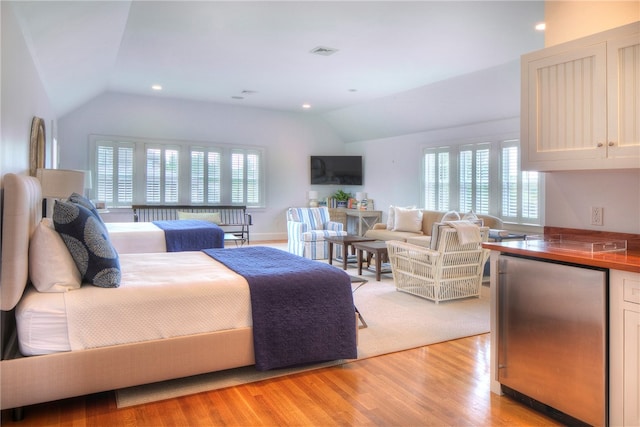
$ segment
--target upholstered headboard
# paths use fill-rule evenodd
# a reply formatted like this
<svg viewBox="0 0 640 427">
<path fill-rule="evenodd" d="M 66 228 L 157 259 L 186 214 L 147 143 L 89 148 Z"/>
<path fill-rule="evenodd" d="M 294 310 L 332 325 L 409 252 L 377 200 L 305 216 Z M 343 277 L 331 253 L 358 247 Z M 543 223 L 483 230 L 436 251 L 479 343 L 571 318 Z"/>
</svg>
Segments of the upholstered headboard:
<svg viewBox="0 0 640 427">
<path fill-rule="evenodd" d="M 6 311 L 13 309 L 21 298 L 28 281 L 28 268 L 29 240 L 42 217 L 42 206 L 41 189 L 39 181 L 33 177 L 11 174 L 6 174 L 3 178 L 4 195 L 2 233 L 2 254 L 0 276 L 0 309 Z"/>
</svg>

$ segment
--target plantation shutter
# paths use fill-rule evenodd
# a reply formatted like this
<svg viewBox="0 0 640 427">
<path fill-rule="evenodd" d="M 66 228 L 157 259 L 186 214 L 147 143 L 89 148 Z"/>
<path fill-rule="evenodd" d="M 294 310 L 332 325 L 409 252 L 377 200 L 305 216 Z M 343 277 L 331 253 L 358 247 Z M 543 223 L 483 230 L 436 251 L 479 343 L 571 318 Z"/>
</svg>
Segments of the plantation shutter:
<svg viewBox="0 0 640 427">
<path fill-rule="evenodd" d="M 95 183 L 94 196 L 97 200 L 106 202 L 110 206 L 130 206 L 133 199 L 133 169 L 134 149 L 132 144 L 101 140 L 97 142 L 95 153 Z"/>
</svg>

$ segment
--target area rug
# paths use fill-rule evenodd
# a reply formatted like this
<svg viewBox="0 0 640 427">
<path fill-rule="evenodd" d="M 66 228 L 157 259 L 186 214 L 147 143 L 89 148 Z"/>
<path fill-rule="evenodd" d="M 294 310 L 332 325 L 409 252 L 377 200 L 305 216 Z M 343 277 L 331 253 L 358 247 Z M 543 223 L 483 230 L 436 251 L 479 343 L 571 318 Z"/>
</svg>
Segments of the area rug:
<svg viewBox="0 0 640 427">
<path fill-rule="evenodd" d="M 482 286 L 483 294 L 481 298 L 472 298 L 443 302 L 437 304 L 412 295 L 396 291 L 390 274 L 384 275 L 380 282 L 375 281 L 375 274 L 363 271 L 363 277 L 370 280 L 354 292 L 354 302 L 369 327 L 358 330 L 358 360 L 460 338 L 490 332 L 489 288 Z M 120 408 L 258 381 L 304 371 L 345 363 L 354 362 L 341 360 L 297 368 L 260 372 L 251 366 L 117 390 L 116 394 L 117 406 Z M 352 275 L 357 275 L 357 269 L 350 267 L 347 272 Z M 355 283 L 354 290 L 359 286 Z"/>
</svg>

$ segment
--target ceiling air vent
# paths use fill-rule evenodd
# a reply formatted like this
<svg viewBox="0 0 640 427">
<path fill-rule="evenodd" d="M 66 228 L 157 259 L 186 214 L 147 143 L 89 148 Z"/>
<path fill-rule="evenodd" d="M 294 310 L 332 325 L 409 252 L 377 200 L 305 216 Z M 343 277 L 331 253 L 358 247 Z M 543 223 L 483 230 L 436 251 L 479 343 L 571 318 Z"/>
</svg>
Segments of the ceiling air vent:
<svg viewBox="0 0 640 427">
<path fill-rule="evenodd" d="M 328 56 L 333 54 L 337 52 L 339 50 L 337 49 L 327 47 L 319 46 L 310 51 L 310 53 L 324 56 Z"/>
</svg>

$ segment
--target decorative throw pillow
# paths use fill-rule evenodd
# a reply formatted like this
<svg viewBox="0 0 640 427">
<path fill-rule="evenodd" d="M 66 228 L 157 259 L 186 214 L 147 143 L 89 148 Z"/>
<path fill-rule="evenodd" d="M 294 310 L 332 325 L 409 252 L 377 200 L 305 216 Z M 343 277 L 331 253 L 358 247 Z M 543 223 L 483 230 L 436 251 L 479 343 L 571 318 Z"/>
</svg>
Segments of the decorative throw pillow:
<svg viewBox="0 0 640 427">
<path fill-rule="evenodd" d="M 68 201 L 73 203 L 78 204 L 88 209 L 102 222 L 103 221 L 98 212 L 95 206 L 91 200 L 75 192 L 69 197 Z"/>
<path fill-rule="evenodd" d="M 208 213 L 206 212 L 184 212 L 178 211 L 178 220 L 198 220 L 207 221 L 216 224 L 221 224 L 221 216 L 219 212 Z"/>
<path fill-rule="evenodd" d="M 389 230 L 393 230 L 395 223 L 395 207 L 391 204 L 388 211 L 387 224 L 386 229 Z"/>
<path fill-rule="evenodd" d="M 121 276 L 118 254 L 111 244 L 106 227 L 90 210 L 78 204 L 67 202 L 56 201 L 53 212 L 53 221 L 55 229 L 60 234 L 74 261 L 84 281 L 100 287 L 119 287 Z"/>
<path fill-rule="evenodd" d="M 432 226 L 431 238 L 430 243 L 430 249 L 435 250 L 437 250 L 439 241 L 440 231 L 444 228 L 448 228 L 449 226 L 444 223 L 439 222 L 435 222 Z"/>
<path fill-rule="evenodd" d="M 468 213 L 464 214 L 464 216 L 460 219 L 469 221 L 479 226 L 483 226 L 483 220 L 479 218 L 478 217 L 471 209 Z"/>
<path fill-rule="evenodd" d="M 422 233 L 422 218 L 423 214 L 422 210 L 415 209 L 395 208 L 395 221 L 393 231 L 402 231 L 409 232 Z"/>
<path fill-rule="evenodd" d="M 36 228 L 31 238 L 29 248 L 29 276 L 34 287 L 40 292 L 63 292 L 80 288 L 82 283 L 81 276 L 69 251 L 59 234 L 54 229 L 51 219 L 45 217 Z"/>
<path fill-rule="evenodd" d="M 390 205 L 388 213 L 387 224 L 387 230 L 393 230 L 395 226 L 395 210 L 398 208 L 402 209 L 403 208 Z M 414 209 L 416 208 L 415 204 L 414 206 L 408 206 L 404 208 L 405 209 Z"/>
<path fill-rule="evenodd" d="M 460 220 L 460 216 L 458 212 L 454 211 L 447 211 L 443 216 L 440 221 L 441 222 L 454 221 Z"/>
</svg>

